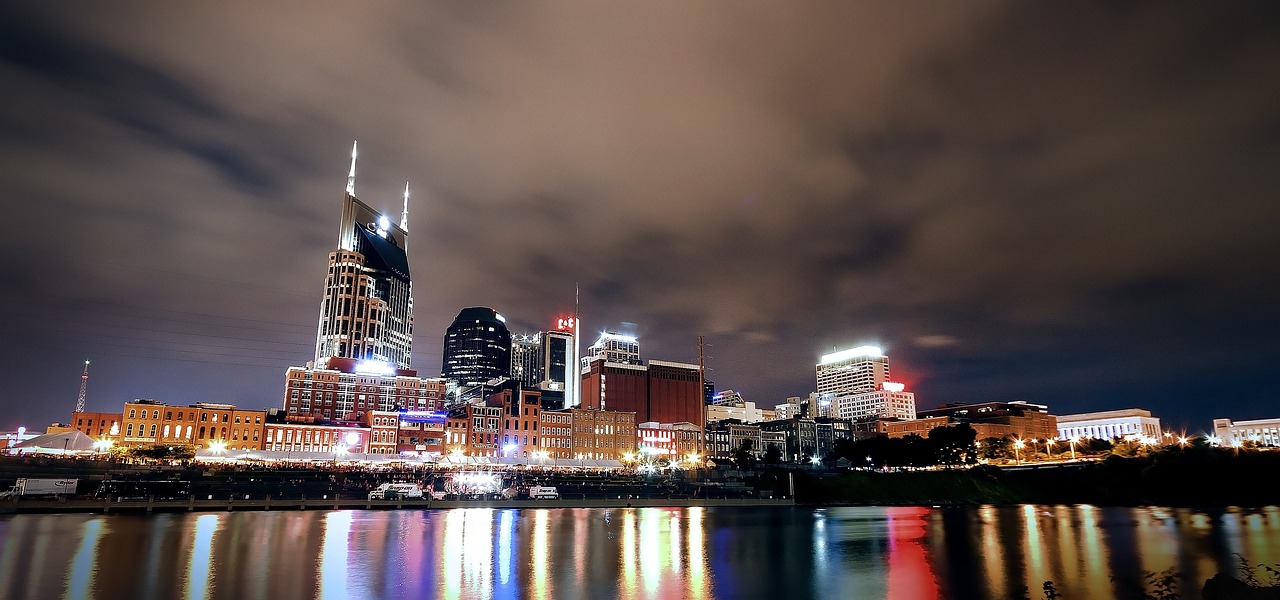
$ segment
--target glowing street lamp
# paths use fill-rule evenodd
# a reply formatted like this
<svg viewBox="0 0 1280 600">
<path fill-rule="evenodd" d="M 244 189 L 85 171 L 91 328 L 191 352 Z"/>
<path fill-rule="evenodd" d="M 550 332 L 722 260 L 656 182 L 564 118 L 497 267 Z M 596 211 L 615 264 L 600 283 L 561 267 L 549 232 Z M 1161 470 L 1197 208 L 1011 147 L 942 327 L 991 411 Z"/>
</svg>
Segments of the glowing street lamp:
<svg viewBox="0 0 1280 600">
<path fill-rule="evenodd" d="M 1056 438 L 1047 438 L 1046 442 L 1048 457 L 1052 461 L 1052 450 L 1057 440 Z"/>
<path fill-rule="evenodd" d="M 1015 439 L 1014 447 L 1015 449 L 1015 455 L 1016 461 L 1020 463 L 1020 450 L 1026 445 L 1024 440 L 1020 439 Z"/>
<path fill-rule="evenodd" d="M 1187 446 L 1188 442 L 1188 438 L 1184 435 L 1183 435 L 1178 438 L 1178 442 L 1181 447 L 1184 448 Z"/>
<path fill-rule="evenodd" d="M 224 454 L 227 448 L 227 444 L 223 441 L 212 441 L 209 446 L 211 451 L 216 454 Z"/>
<path fill-rule="evenodd" d="M 1071 456 L 1073 461 L 1076 457 L 1075 450 L 1075 446 L 1079 440 L 1079 436 L 1072 436 L 1069 440 L 1071 451 Z"/>
</svg>

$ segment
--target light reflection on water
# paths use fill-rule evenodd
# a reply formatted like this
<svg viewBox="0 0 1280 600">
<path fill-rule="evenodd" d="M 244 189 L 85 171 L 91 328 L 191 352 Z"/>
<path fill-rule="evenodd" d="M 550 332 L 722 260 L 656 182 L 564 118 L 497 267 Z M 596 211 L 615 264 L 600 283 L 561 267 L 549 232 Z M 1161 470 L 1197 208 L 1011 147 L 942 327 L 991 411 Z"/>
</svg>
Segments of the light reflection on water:
<svg viewBox="0 0 1280 600">
<path fill-rule="evenodd" d="M 752 598 L 1004 598 L 1024 587 L 1039 598 L 1043 582 L 1050 579 L 1066 598 L 1138 597 L 1143 573 L 1175 569 L 1186 597 L 1195 598 L 1204 580 L 1221 571 L 1238 576 L 1235 552 L 1254 563 L 1280 564 L 1280 509 L 1199 511 L 1183 509 L 1070 506 L 976 507 L 970 508 L 880 507 L 768 509 L 696 508 L 265 512 L 152 515 L 23 515 L 0 518 L 0 598 L 116 598 L 212 600 L 267 597 L 280 600 L 299 598 Z"/>
</svg>

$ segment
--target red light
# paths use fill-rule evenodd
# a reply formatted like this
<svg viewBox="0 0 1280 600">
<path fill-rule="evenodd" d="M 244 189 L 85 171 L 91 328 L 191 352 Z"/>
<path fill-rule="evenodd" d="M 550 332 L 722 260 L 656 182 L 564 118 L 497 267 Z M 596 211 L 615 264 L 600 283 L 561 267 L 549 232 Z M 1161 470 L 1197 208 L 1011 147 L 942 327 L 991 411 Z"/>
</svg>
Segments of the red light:
<svg viewBox="0 0 1280 600">
<path fill-rule="evenodd" d="M 557 331 L 568 332 L 572 332 L 574 329 L 574 317 L 561 317 L 557 319 L 555 327 Z"/>
</svg>

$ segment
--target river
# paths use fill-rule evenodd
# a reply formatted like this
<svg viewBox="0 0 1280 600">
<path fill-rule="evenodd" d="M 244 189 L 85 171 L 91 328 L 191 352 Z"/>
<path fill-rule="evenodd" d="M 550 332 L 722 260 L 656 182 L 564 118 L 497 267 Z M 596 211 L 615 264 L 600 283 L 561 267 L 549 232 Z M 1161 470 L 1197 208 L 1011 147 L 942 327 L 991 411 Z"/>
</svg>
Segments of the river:
<svg viewBox="0 0 1280 600">
<path fill-rule="evenodd" d="M 595 599 L 600 598 L 889 598 L 1006 598 L 1023 585 L 1038 599 L 1046 579 L 1067 599 L 1139 597 L 1144 574 L 1174 569 L 1186 598 L 1196 598 L 1205 579 L 1219 572 L 1237 574 L 1237 555 L 1256 563 L 1280 564 L 1280 508 L 1199 511 L 1186 509 L 1031 506 L 936 508 L 909 507 L 781 508 L 494 509 L 192 513 L 143 515 L 11 515 L 0 519 L 0 599 L 134 598 L 138 599 L 469 598 Z"/>
</svg>

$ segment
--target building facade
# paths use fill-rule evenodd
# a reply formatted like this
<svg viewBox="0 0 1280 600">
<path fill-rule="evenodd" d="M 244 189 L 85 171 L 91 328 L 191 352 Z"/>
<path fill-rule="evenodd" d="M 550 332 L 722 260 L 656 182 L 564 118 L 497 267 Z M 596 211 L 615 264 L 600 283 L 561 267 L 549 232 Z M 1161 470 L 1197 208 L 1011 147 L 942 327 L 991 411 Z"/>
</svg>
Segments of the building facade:
<svg viewBox="0 0 1280 600">
<path fill-rule="evenodd" d="M 1117 410 L 1056 416 L 1057 436 L 1061 439 L 1081 438 L 1148 440 L 1161 440 L 1163 431 L 1158 417 L 1152 417 L 1150 411 L 1139 409 L 1123 409 Z"/>
<path fill-rule="evenodd" d="M 704 446 L 704 429 L 700 426 L 688 422 L 676 423 L 643 422 L 636 425 L 637 447 L 637 456 L 668 459 L 674 461 L 685 461 L 691 458 L 702 458 Z"/>
<path fill-rule="evenodd" d="M 512 337 L 510 377 L 525 387 L 532 388 L 538 387 L 544 378 L 543 365 L 543 343 L 544 334 L 520 334 Z"/>
<path fill-rule="evenodd" d="M 72 412 L 71 419 L 68 423 L 71 428 L 95 439 L 102 440 L 102 439 L 113 440 L 119 437 L 121 431 L 122 413 L 83 412 Z"/>
<path fill-rule="evenodd" d="M 583 365 L 592 360 L 599 359 L 608 362 L 633 365 L 643 365 L 638 340 L 635 336 L 607 332 L 603 332 L 596 341 L 587 350 L 582 359 Z"/>
<path fill-rule="evenodd" d="M 1047 439 L 1057 435 L 1057 421 L 1054 415 L 1049 414 L 1047 406 L 1029 403 L 1024 401 L 994 402 L 974 404 L 947 404 L 934 409 L 916 412 L 918 418 L 946 417 L 951 424 L 968 423 L 977 433 L 977 439 L 1007 436 L 1026 439 Z"/>
<path fill-rule="evenodd" d="M 1271 447 L 1280 446 L 1280 418 L 1239 421 L 1234 421 L 1230 419 L 1214 419 L 1213 424 L 1213 434 L 1219 445 L 1241 447 L 1246 441 L 1257 445 Z"/>
<path fill-rule="evenodd" d="M 289 415 L 314 417 L 322 419 L 363 421 L 369 411 L 393 412 L 401 410 L 422 411 L 439 410 L 444 404 L 447 383 L 442 379 L 419 378 L 414 371 L 388 370 L 351 359 L 330 358 L 326 360 L 327 368 L 290 367 L 286 372 L 283 407 Z"/>
<path fill-rule="evenodd" d="M 494 310 L 486 307 L 470 307 L 462 310 L 448 328 L 445 336 L 442 372 L 443 378 L 465 386 L 481 385 L 493 379 L 510 376 L 512 343 L 511 336 L 505 324 L 505 318 Z"/>
<path fill-rule="evenodd" d="M 343 199 L 337 248 L 330 253 L 321 306 L 314 365 L 323 365 L 329 357 L 341 357 L 390 365 L 399 369 L 410 369 L 413 320 L 412 290 L 407 255 L 407 231 L 408 189 L 407 185 L 399 223 L 373 209 L 354 195 L 355 150 L 353 146 L 351 173 Z"/>
<path fill-rule="evenodd" d="M 578 408 L 567 409 L 572 416 L 572 458 L 583 460 L 623 460 L 637 451 L 637 431 L 636 416 L 634 412 L 608 411 Z"/>
<path fill-rule="evenodd" d="M 264 426 L 264 441 L 262 450 L 274 452 L 320 453 L 333 454 L 335 460 L 348 453 L 370 453 L 370 428 L 359 423 L 343 422 L 329 422 L 311 417 L 290 416 L 273 408 Z"/>
<path fill-rule="evenodd" d="M 216 444 L 229 450 L 263 450 L 263 430 L 266 411 L 238 409 L 228 404 L 199 403 L 184 407 L 172 406 L 153 400 L 136 400 L 123 405 L 121 435 L 117 443 L 126 447 L 134 447 L 158 444 L 193 445 L 203 449 Z"/>
<path fill-rule="evenodd" d="M 727 420 L 735 420 L 747 423 L 756 423 L 774 419 L 776 411 L 757 408 L 754 402 L 744 401 L 740 405 L 714 404 L 706 406 L 706 416 L 705 421 L 708 427 L 715 422 Z"/>
<path fill-rule="evenodd" d="M 858 393 L 837 395 L 821 400 L 829 403 L 831 417 L 853 420 L 872 417 L 911 420 L 916 418 L 915 393 L 904 391 L 902 385 L 891 382 L 882 382 L 880 389 Z"/>
<path fill-rule="evenodd" d="M 883 383 L 890 380 L 888 359 L 878 347 L 870 346 L 863 346 L 823 355 L 815 367 L 818 395 L 844 395 L 881 390 Z"/>
</svg>

